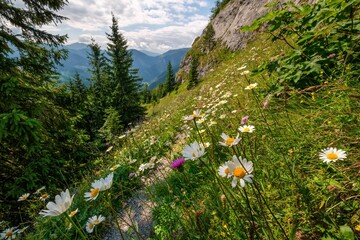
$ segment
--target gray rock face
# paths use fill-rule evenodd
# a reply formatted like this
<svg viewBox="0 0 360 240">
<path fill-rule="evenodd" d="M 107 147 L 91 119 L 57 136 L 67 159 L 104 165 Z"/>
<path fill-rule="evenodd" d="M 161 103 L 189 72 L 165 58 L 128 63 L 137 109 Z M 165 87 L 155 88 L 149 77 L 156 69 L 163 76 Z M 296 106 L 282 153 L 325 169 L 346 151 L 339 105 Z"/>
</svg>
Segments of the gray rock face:
<svg viewBox="0 0 360 240">
<path fill-rule="evenodd" d="M 272 0 L 235 0 L 227 4 L 210 23 L 213 27 L 215 32 L 215 39 L 218 41 L 222 41 L 228 48 L 232 50 L 236 50 L 241 48 L 245 46 L 248 41 L 253 33 L 249 32 L 241 32 L 240 29 L 241 27 L 249 25 L 256 19 L 264 15 L 269 9 L 265 5 L 274 1 Z M 298 0 L 293 0 L 294 4 L 298 4 L 304 1 Z M 316 0 L 310 0 L 305 2 L 313 3 Z"/>
<path fill-rule="evenodd" d="M 274 1 L 272 0 L 234 0 L 230 2 L 209 22 L 215 31 L 214 40 L 221 42 L 228 48 L 233 51 L 244 48 L 254 34 L 253 32 L 241 32 L 240 28 L 251 24 L 256 19 L 266 14 L 269 8 L 264 6 Z M 190 61 L 189 57 L 185 57 L 180 64 L 180 70 L 187 73 L 190 68 Z M 206 75 L 207 71 L 212 67 L 211 63 L 208 63 L 203 66 L 199 66 L 200 77 Z M 314 3 L 318 0 L 292 0 L 296 4 L 300 4 L 304 2 L 310 3 Z M 182 82 L 185 80 L 177 76 L 177 81 Z M 286 0 L 282 0 L 282 2 L 286 2 Z"/>
</svg>

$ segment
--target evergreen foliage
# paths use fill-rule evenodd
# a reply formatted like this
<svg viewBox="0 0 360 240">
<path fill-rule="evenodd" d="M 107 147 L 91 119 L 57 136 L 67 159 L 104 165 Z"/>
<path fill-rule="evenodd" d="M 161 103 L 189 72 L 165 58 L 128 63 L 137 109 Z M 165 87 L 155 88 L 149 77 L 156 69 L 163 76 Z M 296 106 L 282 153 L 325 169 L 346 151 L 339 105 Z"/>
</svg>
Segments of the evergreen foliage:
<svg viewBox="0 0 360 240">
<path fill-rule="evenodd" d="M 88 132 L 92 138 L 95 138 L 98 130 L 103 126 L 104 122 L 105 110 L 110 103 L 111 90 L 109 86 L 109 74 L 110 68 L 108 63 L 108 59 L 104 56 L 106 55 L 101 51 L 100 45 L 98 44 L 92 39 L 90 46 L 90 52 L 88 58 L 90 67 L 89 72 L 91 73 L 90 82 L 90 87 L 88 97 L 88 103 L 87 103 L 89 115 L 89 128 Z"/>
<path fill-rule="evenodd" d="M 85 95 L 69 96 L 64 87 L 58 86 L 56 82 L 57 76 L 54 65 L 67 56 L 65 52 L 56 48 L 65 42 L 67 36 L 53 35 L 39 28 L 44 25 L 51 23 L 59 23 L 66 18 L 55 13 L 63 8 L 67 1 L 24 1 L 24 8 L 18 7 L 11 1 L 0 1 L 0 20 L 2 24 L 0 28 L 0 101 L 0 177 L 1 181 L 0 192 L 0 198 L 3 203 L 0 210 L 0 219 L 7 213 L 15 222 L 18 217 L 17 205 L 12 203 L 25 192 L 34 190 L 45 184 L 49 189 L 64 186 L 67 182 L 81 175 L 79 164 L 87 161 L 91 151 L 84 149 L 87 136 L 73 127 L 76 121 L 69 105 L 70 101 L 79 101 Z M 20 57 L 11 57 L 14 48 L 20 53 Z M 75 81 L 73 87 L 78 87 L 79 82 Z"/>
<path fill-rule="evenodd" d="M 148 83 L 144 83 L 143 86 L 142 91 L 141 89 L 142 102 L 145 103 L 149 103 L 151 100 L 151 92 L 149 88 L 149 84 Z"/>
<path fill-rule="evenodd" d="M 197 85 L 199 83 L 198 74 L 198 70 L 197 70 L 199 63 L 197 58 L 195 57 L 193 57 L 191 61 L 191 64 L 189 74 L 189 80 L 188 84 L 187 89 L 190 89 Z"/>
<path fill-rule="evenodd" d="M 176 84 L 175 77 L 171 63 L 172 62 L 169 62 L 167 68 L 167 76 L 165 84 L 166 88 L 166 92 L 169 93 L 173 91 L 176 87 Z"/>
<path fill-rule="evenodd" d="M 205 30 L 204 35 L 203 34 L 204 41 L 206 45 L 206 48 L 207 52 L 210 52 L 213 48 L 215 44 L 216 43 L 214 38 L 215 34 L 214 28 L 213 27 L 211 23 L 209 23 Z"/>
<path fill-rule="evenodd" d="M 112 90 L 109 101 L 111 107 L 113 107 L 119 114 L 122 125 L 126 127 L 131 123 L 138 120 L 144 116 L 145 110 L 140 104 L 140 84 L 141 78 L 137 77 L 138 70 L 132 68 L 132 61 L 131 52 L 127 50 L 127 42 L 126 40 L 119 30 L 119 29 L 117 20 L 113 14 L 112 19 L 111 33 L 106 35 L 109 41 L 107 50 L 108 50 L 110 69 L 110 79 L 108 87 Z"/>
</svg>

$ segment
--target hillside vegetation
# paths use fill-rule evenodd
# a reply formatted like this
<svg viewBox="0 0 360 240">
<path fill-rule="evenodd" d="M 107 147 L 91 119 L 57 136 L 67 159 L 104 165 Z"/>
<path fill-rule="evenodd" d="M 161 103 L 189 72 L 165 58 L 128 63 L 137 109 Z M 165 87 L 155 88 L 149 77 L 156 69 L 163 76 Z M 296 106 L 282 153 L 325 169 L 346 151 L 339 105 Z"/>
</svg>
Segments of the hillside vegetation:
<svg viewBox="0 0 360 240">
<path fill-rule="evenodd" d="M 189 52 L 199 58 L 199 68 L 216 59 L 216 63 L 194 88 L 188 90 L 185 82 L 175 91 L 147 107 L 148 116 L 145 121 L 123 134 L 117 135 L 110 139 L 111 145 L 104 154 L 92 162 L 96 169 L 93 174 L 84 174 L 82 182 L 68 183 L 70 194 L 62 193 L 62 198 L 56 197 L 57 208 L 48 203 L 46 207 L 36 194 L 26 197 L 20 210 L 27 213 L 33 220 L 21 224 L 15 229 L 11 230 L 24 239 L 98 239 L 114 225 L 123 234 L 115 220 L 124 206 L 124 202 L 140 188 L 146 189 L 149 197 L 156 205 L 153 209 L 153 231 L 149 239 L 324 239 L 360 239 L 360 148 L 360 126 L 359 122 L 360 112 L 359 50 L 360 32 L 358 1 L 321 0 L 314 5 L 295 6 L 291 3 L 283 4 L 243 30 L 248 31 L 258 30 L 262 25 L 268 25 L 268 30 L 257 34 L 245 49 L 234 52 L 223 49 L 218 42 L 208 54 L 204 54 L 204 39 L 200 38 Z M 134 239 L 144 239 L 135 223 L 128 223 Z M 39 210 L 49 208 L 51 212 L 42 212 L 47 217 L 39 217 Z M 50 193 L 52 201 L 59 192 Z M 24 232 L 22 228 L 28 226 L 32 229 Z M 65 199 L 66 204 L 59 204 Z"/>
</svg>

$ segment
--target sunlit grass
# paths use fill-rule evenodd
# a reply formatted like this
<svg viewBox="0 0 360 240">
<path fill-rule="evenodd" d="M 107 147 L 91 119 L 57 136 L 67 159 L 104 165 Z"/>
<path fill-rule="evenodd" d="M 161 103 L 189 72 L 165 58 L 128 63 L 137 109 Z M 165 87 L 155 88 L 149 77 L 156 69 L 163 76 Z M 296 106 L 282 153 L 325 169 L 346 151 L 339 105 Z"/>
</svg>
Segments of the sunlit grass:
<svg viewBox="0 0 360 240">
<path fill-rule="evenodd" d="M 141 187 L 145 188 L 157 206 L 153 209 L 155 226 L 152 239 L 318 239 L 329 236 L 341 236 L 341 231 L 351 231 L 359 236 L 360 215 L 359 210 L 359 138 L 360 128 L 358 122 L 359 115 L 358 90 L 359 85 L 349 86 L 342 82 L 326 83 L 317 89 L 305 91 L 289 91 L 279 95 L 273 95 L 270 89 L 274 76 L 261 75 L 254 77 L 249 72 L 261 64 L 264 60 L 274 58 L 287 49 L 279 43 L 271 43 L 264 33 L 244 49 L 234 53 L 219 51 L 213 56 L 219 63 L 204 77 L 196 88 L 188 91 L 185 84 L 180 85 L 179 89 L 161 99 L 157 104 L 149 105 L 147 120 L 111 142 L 111 147 L 96 161 L 97 171 L 84 177 L 84 181 L 80 183 L 69 183 L 70 192 L 75 194 L 73 203 L 57 217 L 44 218 L 37 215 L 47 205 L 34 194 L 22 196 L 24 211 L 30 211 L 35 220 L 17 227 L 30 226 L 28 230 L 17 235 L 30 239 L 76 239 L 84 235 L 90 239 L 97 239 L 111 227 L 117 228 L 115 219 L 122 209 L 123 203 Z M 347 156 L 341 161 L 324 163 L 318 154 L 329 146 L 346 151 Z M 181 157 L 186 157 L 181 167 L 169 168 L 172 161 Z M 205 115 L 184 120 L 184 116 L 190 116 L 198 110 Z M 110 173 L 114 174 L 112 184 L 105 180 Z M 94 218 L 101 218 L 102 223 L 95 227 Z M 76 209 L 77 213 L 69 219 L 68 215 Z M 51 202 L 57 193 L 49 193 Z M 218 174 L 221 166 L 225 174 Z"/>
</svg>

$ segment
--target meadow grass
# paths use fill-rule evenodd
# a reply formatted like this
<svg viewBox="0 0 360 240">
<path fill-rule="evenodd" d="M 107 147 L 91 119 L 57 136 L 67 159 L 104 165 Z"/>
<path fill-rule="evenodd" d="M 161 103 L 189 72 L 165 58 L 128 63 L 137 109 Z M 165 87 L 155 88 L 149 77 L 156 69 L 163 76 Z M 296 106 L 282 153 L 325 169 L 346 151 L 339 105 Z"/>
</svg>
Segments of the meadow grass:
<svg viewBox="0 0 360 240">
<path fill-rule="evenodd" d="M 266 34 L 261 34 L 244 49 L 226 54 L 220 51 L 217 65 L 204 77 L 196 88 L 188 91 L 185 84 L 180 85 L 179 89 L 163 98 L 156 105 L 148 105 L 148 116 L 146 121 L 136 126 L 125 134 L 112 139 L 112 148 L 96 161 L 97 171 L 86 176 L 82 183 L 69 183 L 70 193 L 75 195 L 70 208 L 58 216 L 41 218 L 37 213 L 46 206 L 34 194 L 25 200 L 21 211 L 31 211 L 34 220 L 18 227 L 30 226 L 29 230 L 17 234 L 25 239 L 79 239 L 84 235 L 89 239 L 100 239 L 102 234 L 111 228 L 122 208 L 123 203 L 142 187 L 146 189 L 157 206 L 153 209 L 154 229 L 151 239 L 360 239 L 359 182 L 360 165 L 359 160 L 359 83 L 338 79 L 330 81 L 325 77 L 321 85 L 301 90 L 292 90 L 284 88 L 283 92 L 276 94 L 271 90 L 272 83 L 278 76 L 265 74 L 252 76 L 251 71 L 264 61 L 278 56 L 288 48 L 279 42 L 272 43 Z M 94 188 L 90 185 L 96 180 L 107 177 L 112 171 L 114 175 L 111 188 L 100 192 L 95 200 L 85 201 L 84 194 Z M 170 162 L 184 156 L 186 146 L 196 141 L 204 154 L 193 160 L 187 160 L 180 168 L 170 169 Z M 319 158 L 319 153 L 329 147 L 345 150 L 347 156 L 344 160 L 325 163 Z M 94 228 L 92 233 L 87 232 L 86 227 L 91 216 L 105 216 L 105 220 Z M 255 126 L 254 132 L 241 132 L 238 127 Z M 218 174 L 221 165 L 234 171 Z M 235 168 L 233 156 L 248 160 L 240 161 Z M 79 211 L 70 219 L 65 216 L 75 209 Z M 57 193 L 49 193 L 51 202 Z M 220 137 L 223 133 L 227 135 L 227 139 Z M 198 110 L 200 115 L 191 115 Z M 235 177 L 236 187 L 232 186 Z"/>
</svg>

